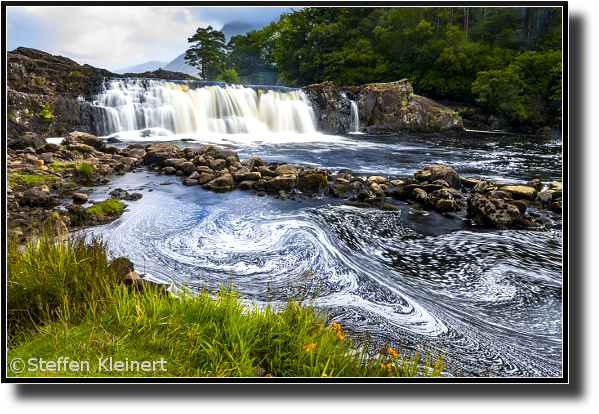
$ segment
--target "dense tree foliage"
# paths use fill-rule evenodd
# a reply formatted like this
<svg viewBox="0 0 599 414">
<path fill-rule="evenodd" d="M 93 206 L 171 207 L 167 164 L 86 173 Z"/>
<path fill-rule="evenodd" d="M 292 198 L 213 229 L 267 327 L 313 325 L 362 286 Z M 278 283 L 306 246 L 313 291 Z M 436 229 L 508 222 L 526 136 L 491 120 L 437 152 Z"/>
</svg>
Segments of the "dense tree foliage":
<svg viewBox="0 0 599 414">
<path fill-rule="evenodd" d="M 230 39 L 227 67 L 235 69 L 238 74 L 277 70 L 284 84 L 298 87 L 329 80 L 341 85 L 357 85 L 374 82 L 387 82 L 405 78 L 410 79 L 416 92 L 434 99 L 445 99 L 476 104 L 486 111 L 500 114 L 511 123 L 535 126 L 557 125 L 561 117 L 562 8 L 558 7 L 446 7 L 350 8 L 334 7 L 330 8 L 308 8 L 283 14 L 280 19 L 261 29 Z"/>
<path fill-rule="evenodd" d="M 206 28 L 198 28 L 195 34 L 190 38 L 188 38 L 188 42 L 193 44 L 186 52 L 184 58 L 190 66 L 196 67 L 200 70 L 199 74 L 203 80 L 212 79 L 220 72 L 218 63 L 225 59 L 226 55 L 225 51 L 226 47 L 225 42 L 225 37 L 223 33 L 215 30 L 210 26 Z"/>
</svg>

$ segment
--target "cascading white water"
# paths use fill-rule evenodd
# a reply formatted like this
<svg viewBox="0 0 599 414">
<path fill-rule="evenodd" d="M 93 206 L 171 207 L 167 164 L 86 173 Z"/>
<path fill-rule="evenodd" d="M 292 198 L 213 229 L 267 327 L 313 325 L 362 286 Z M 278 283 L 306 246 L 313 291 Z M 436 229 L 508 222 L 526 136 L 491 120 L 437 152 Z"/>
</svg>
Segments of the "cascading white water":
<svg viewBox="0 0 599 414">
<path fill-rule="evenodd" d="M 301 90 L 291 90 L 255 89 L 237 85 L 221 85 L 190 81 L 186 82 L 171 82 L 162 80 L 142 79 L 110 79 L 103 83 L 101 93 L 95 97 L 95 104 L 98 109 L 98 118 L 95 126 L 99 135 L 104 136 L 119 133 L 133 131 L 142 136 L 163 136 L 209 132 L 224 134 L 258 134 L 268 132 L 310 134 L 316 131 L 314 115 L 307 99 Z"/>
<path fill-rule="evenodd" d="M 359 116 L 357 104 L 353 101 L 350 100 L 351 107 L 352 127 L 352 132 L 358 133 L 359 131 Z"/>
</svg>

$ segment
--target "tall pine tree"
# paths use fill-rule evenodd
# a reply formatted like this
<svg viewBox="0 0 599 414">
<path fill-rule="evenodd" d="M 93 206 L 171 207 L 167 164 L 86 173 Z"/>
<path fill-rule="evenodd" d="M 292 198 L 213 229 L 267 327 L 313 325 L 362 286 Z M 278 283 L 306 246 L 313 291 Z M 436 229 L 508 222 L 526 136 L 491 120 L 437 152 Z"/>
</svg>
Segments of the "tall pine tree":
<svg viewBox="0 0 599 414">
<path fill-rule="evenodd" d="M 188 42 L 194 44 L 186 51 L 185 58 L 189 65 L 199 68 L 202 79 L 206 81 L 206 75 L 210 73 L 210 69 L 218 62 L 226 58 L 226 53 L 225 36 L 222 32 L 214 30 L 210 25 L 206 28 L 198 28 L 194 36 L 188 38 Z"/>
</svg>

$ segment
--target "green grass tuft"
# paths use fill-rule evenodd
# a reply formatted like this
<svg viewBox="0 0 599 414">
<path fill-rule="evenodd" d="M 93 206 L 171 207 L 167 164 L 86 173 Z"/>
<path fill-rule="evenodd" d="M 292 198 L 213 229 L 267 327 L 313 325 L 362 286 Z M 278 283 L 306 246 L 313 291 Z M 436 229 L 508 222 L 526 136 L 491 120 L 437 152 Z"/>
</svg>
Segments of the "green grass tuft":
<svg viewBox="0 0 599 414">
<path fill-rule="evenodd" d="M 107 199 L 89 208 L 88 207 L 88 212 L 93 214 L 112 215 L 120 213 L 124 209 L 126 205 L 118 200 L 112 199 Z"/>
<path fill-rule="evenodd" d="M 83 163 L 79 165 L 79 173 L 87 175 L 91 175 L 93 172 L 93 167 L 91 164 L 85 163 Z"/>
<path fill-rule="evenodd" d="M 58 180 L 57 178 L 52 176 L 42 176 L 27 174 L 21 174 L 17 172 L 14 172 L 8 176 L 8 181 L 14 186 L 18 188 L 31 188 L 40 185 L 52 183 Z"/>
</svg>

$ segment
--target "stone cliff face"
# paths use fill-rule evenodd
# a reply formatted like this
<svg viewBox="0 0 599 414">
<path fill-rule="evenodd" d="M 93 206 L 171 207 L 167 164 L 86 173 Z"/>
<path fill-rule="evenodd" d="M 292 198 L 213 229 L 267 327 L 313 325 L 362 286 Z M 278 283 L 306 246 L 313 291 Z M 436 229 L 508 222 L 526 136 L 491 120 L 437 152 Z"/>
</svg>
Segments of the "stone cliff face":
<svg viewBox="0 0 599 414">
<path fill-rule="evenodd" d="M 53 55 L 34 49 L 20 47 L 7 53 L 7 132 L 9 138 L 18 137 L 27 132 L 32 132 L 45 136 L 60 136 L 76 130 L 93 133 L 93 107 L 91 103 L 95 90 L 103 77 L 116 75 L 106 70 L 79 64 L 68 58 Z"/>
<path fill-rule="evenodd" d="M 406 80 L 395 81 L 397 82 L 370 84 L 354 87 L 337 87 L 332 81 L 308 86 L 303 89 L 311 103 L 314 110 L 318 129 L 328 133 L 349 133 L 352 127 L 351 101 L 355 102 L 358 108 L 360 132 L 432 132 L 454 130 L 463 130 L 462 120 L 456 112 L 427 98 L 414 94 L 411 84 Z"/>
</svg>

